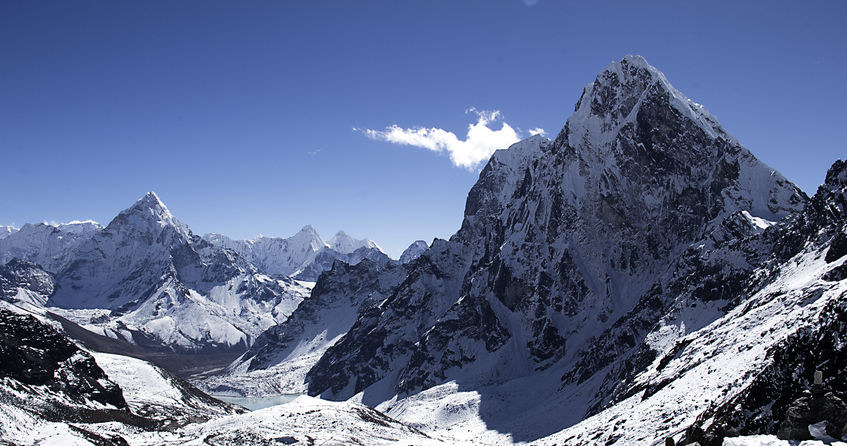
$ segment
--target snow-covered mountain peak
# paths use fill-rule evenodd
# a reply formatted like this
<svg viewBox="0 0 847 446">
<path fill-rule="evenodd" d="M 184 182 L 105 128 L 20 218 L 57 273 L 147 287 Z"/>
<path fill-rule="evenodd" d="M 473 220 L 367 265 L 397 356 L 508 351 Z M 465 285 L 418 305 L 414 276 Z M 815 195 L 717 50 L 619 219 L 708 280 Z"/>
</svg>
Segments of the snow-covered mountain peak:
<svg viewBox="0 0 847 446">
<path fill-rule="evenodd" d="M 174 216 L 154 192 L 150 190 L 130 207 L 119 213 L 107 226 L 107 231 L 127 229 L 131 232 L 136 231 L 148 234 L 157 234 L 167 227 L 173 227 L 179 234 L 190 238 L 191 234 L 189 227 Z"/>
<path fill-rule="evenodd" d="M 305 225 L 298 233 L 287 239 L 289 248 L 292 252 L 299 252 L 310 251 L 315 252 L 328 245 L 318 233 L 311 225 Z"/>
<path fill-rule="evenodd" d="M 136 201 L 135 206 L 160 210 L 161 212 L 165 212 L 170 213 L 167 208 L 154 191 L 148 191 L 144 196 L 140 198 Z"/>
<path fill-rule="evenodd" d="M 447 241 L 437 241 L 416 261 L 406 264 L 408 276 L 386 301 L 361 316 L 340 342 L 333 345 L 307 375 L 309 393 L 343 399 L 374 385 L 373 398 L 413 393 L 450 380 L 477 383 L 521 378 L 558 366 L 563 377 L 571 367 L 588 377 L 612 363 L 606 351 L 592 350 L 598 335 L 624 322 L 646 297 L 665 290 L 652 288 L 684 255 L 722 227 L 742 233 L 759 233 L 771 223 L 803 208 L 807 199 L 796 187 L 725 134 L 709 114 L 674 89 L 661 73 L 639 57 L 632 56 L 608 66 L 586 90 L 562 132 L 553 143 L 541 137 L 528 138 L 494 154 L 468 195 L 461 229 Z M 674 300 L 670 293 L 661 295 L 660 307 Z M 641 340 L 626 333 L 628 349 Z M 734 215 L 750 216 L 739 224 L 729 218 Z"/>
<path fill-rule="evenodd" d="M 420 256 L 424 252 L 429 248 L 428 244 L 423 240 L 417 240 L 404 250 L 399 259 L 400 263 L 403 264 L 410 262 Z"/>
<path fill-rule="evenodd" d="M 319 236 L 317 231 L 314 227 L 309 224 L 307 224 L 301 228 L 299 232 L 301 233 L 312 234 L 316 236 Z"/>
<path fill-rule="evenodd" d="M 376 249 L 382 252 L 382 249 L 374 242 L 368 239 L 355 239 L 342 230 L 340 230 L 328 241 L 328 245 L 333 249 L 343 254 L 349 254 L 360 248 Z"/>
<path fill-rule="evenodd" d="M 703 106 L 689 99 L 672 85 L 661 71 L 650 65 L 643 57 L 630 55 L 617 62 L 612 62 L 598 75 L 593 83 L 587 85 L 576 105 L 574 114 L 569 118 L 566 125 L 558 139 L 566 138 L 569 145 L 573 147 L 583 146 L 601 152 L 610 150 L 614 139 L 627 124 L 636 123 L 638 112 L 646 102 L 657 106 L 666 114 L 678 114 L 694 122 L 711 139 L 721 138 L 737 146 L 737 140 L 722 128 L 715 117 L 708 112 Z"/>
</svg>

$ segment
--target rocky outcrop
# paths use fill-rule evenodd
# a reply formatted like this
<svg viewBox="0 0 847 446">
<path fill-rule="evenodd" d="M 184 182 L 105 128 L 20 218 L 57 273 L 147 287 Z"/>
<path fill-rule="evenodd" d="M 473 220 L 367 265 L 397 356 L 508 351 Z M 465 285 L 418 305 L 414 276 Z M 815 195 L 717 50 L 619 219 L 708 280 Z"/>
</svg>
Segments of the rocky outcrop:
<svg viewBox="0 0 847 446">
<path fill-rule="evenodd" d="M 8 378 L 30 386 L 44 386 L 55 392 L 63 394 L 73 401 L 81 404 L 87 401 L 95 401 L 117 409 L 123 409 L 127 407 L 120 388 L 108 379 L 89 353 L 81 350 L 64 336 L 51 327 L 41 323 L 32 316 L 14 314 L 5 310 L 0 310 L 0 355 L 3 359 L 0 363 L 0 378 Z"/>
<path fill-rule="evenodd" d="M 9 302 L 26 302 L 38 306 L 43 306 L 55 290 L 55 284 L 54 277 L 36 264 L 23 259 L 13 259 L 0 267 L 0 298 Z"/>
</svg>

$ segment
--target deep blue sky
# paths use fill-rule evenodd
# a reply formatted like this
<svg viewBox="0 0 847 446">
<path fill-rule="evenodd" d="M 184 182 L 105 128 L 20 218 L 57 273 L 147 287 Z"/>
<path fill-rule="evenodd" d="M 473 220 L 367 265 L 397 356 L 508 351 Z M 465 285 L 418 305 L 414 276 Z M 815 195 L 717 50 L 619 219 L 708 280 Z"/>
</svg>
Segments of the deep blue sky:
<svg viewBox="0 0 847 446">
<path fill-rule="evenodd" d="M 847 153 L 842 132 L 847 116 L 847 2 L 640 2 L 539 1 L 532 7 L 521 1 L 251 2 L 164 1 L 32 2 L 3 0 L 0 11 L 0 225 L 91 218 L 105 223 L 148 190 L 155 190 L 172 211 L 198 233 L 221 232 L 240 239 L 261 234 L 287 236 L 311 222 L 327 239 L 338 229 L 374 239 L 395 256 L 413 240 L 449 236 L 459 227 L 466 193 L 479 174 L 454 166 L 444 154 L 368 139 L 352 128 L 382 129 L 389 125 L 439 127 L 463 137 L 474 116 L 465 109 L 500 110 L 506 123 L 519 130 L 541 127 L 556 135 L 583 89 L 608 63 L 630 53 L 643 55 L 686 95 L 703 104 L 752 152 L 812 194 L 833 161 Z"/>
</svg>

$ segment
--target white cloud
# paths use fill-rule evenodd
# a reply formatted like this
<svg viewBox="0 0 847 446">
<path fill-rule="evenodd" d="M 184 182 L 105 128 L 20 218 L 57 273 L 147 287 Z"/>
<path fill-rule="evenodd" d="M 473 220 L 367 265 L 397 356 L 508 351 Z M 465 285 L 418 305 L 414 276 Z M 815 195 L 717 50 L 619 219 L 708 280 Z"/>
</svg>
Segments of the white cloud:
<svg viewBox="0 0 847 446">
<path fill-rule="evenodd" d="M 472 107 L 465 112 L 477 114 L 477 122 L 469 124 L 467 134 L 464 140 L 459 139 L 456 134 L 436 127 L 428 128 L 402 128 L 396 125 L 391 125 L 383 130 L 363 129 L 353 129 L 361 132 L 370 138 L 397 144 L 419 147 L 438 152 L 447 152 L 454 165 L 470 170 L 474 170 L 482 163 L 488 160 L 495 150 L 503 149 L 520 140 L 518 132 L 504 121 L 499 130 L 490 129 L 488 125 L 497 122 L 502 117 L 498 110 L 478 110 Z M 543 129 L 538 128 L 528 131 L 532 135 L 545 133 Z"/>
</svg>

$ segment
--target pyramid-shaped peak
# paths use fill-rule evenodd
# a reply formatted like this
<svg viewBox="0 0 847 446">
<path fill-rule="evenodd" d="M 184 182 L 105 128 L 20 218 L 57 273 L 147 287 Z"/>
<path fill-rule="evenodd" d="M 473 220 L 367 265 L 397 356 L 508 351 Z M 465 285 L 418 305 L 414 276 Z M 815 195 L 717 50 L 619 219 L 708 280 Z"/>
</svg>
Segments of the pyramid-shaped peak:
<svg viewBox="0 0 847 446">
<path fill-rule="evenodd" d="M 585 143 L 596 148 L 609 145 L 616 137 L 621 128 L 636 121 L 639 111 L 647 104 L 665 109 L 669 115 L 677 115 L 694 122 L 710 139 L 721 138 L 737 145 L 737 140 L 725 131 L 714 117 L 701 105 L 689 99 L 672 85 L 661 71 L 648 63 L 643 57 L 636 55 L 629 55 L 618 61 L 612 62 L 598 74 L 594 82 L 587 85 L 575 107 L 574 114 L 570 117 L 557 142 L 562 142 L 562 137 L 566 135 L 571 146 L 576 147 Z"/>
<path fill-rule="evenodd" d="M 154 216 L 159 219 L 168 219 L 173 217 L 168 209 L 155 192 L 150 191 L 141 197 L 130 207 L 121 213 L 131 212 L 130 213 L 142 214 Z"/>
<path fill-rule="evenodd" d="M 320 237 L 316 229 L 312 226 L 308 224 L 304 226 L 298 232 L 298 234 L 307 236 L 320 238 Z"/>
<path fill-rule="evenodd" d="M 588 85 L 578 103 L 576 109 L 578 111 L 585 106 L 589 106 L 593 114 L 601 115 L 616 111 L 616 106 L 623 105 L 626 111 L 631 110 L 635 103 L 647 90 L 656 87 L 671 94 L 684 102 L 689 100 L 672 86 L 662 72 L 648 63 L 642 56 L 634 55 L 628 55 L 619 61 L 611 61 L 597 76 L 594 82 Z"/>
<path fill-rule="evenodd" d="M 132 227 L 137 231 L 147 232 L 152 231 L 158 231 L 161 227 L 170 226 L 175 227 L 179 232 L 186 236 L 190 236 L 191 232 L 187 225 L 176 218 L 171 213 L 155 192 L 149 191 L 135 202 L 132 206 L 119 213 L 119 215 L 109 223 L 108 227 L 114 228 L 118 226 Z"/>
<path fill-rule="evenodd" d="M 658 69 L 653 66 L 643 57 L 639 55 L 627 55 L 619 61 L 611 61 L 604 71 L 605 72 L 617 72 L 621 73 L 628 72 L 633 75 L 633 69 L 636 71 L 641 71 L 651 75 L 664 76 Z"/>
<path fill-rule="evenodd" d="M 316 252 L 326 246 L 325 242 L 315 229 L 315 228 L 307 224 L 301 228 L 301 230 L 286 240 L 288 248 L 291 252 L 305 252 L 307 251 Z"/>
<path fill-rule="evenodd" d="M 169 212 L 167 208 L 154 191 L 148 191 L 145 195 L 138 199 L 133 207 L 143 208 L 150 209 L 160 209 L 166 212 Z"/>
</svg>

